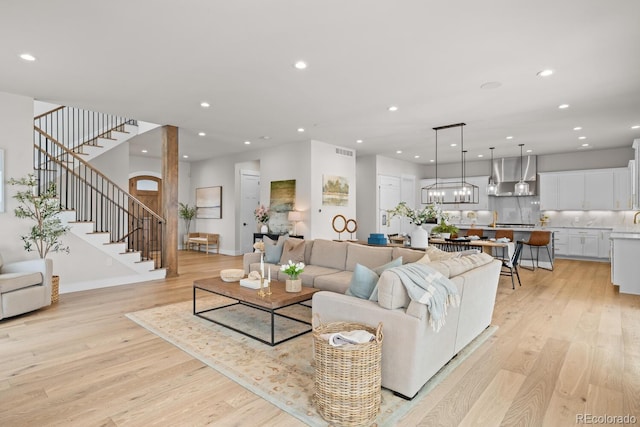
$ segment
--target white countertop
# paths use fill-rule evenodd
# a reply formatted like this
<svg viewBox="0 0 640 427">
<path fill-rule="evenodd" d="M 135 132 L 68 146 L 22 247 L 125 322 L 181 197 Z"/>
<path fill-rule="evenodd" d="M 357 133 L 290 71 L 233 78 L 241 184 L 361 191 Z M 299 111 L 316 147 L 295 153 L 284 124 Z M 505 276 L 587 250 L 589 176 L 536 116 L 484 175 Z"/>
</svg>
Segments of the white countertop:
<svg viewBox="0 0 640 427">
<path fill-rule="evenodd" d="M 610 236 L 611 239 L 640 239 L 640 224 L 636 224 L 638 225 L 632 226 L 620 227 L 614 228 Z"/>
</svg>

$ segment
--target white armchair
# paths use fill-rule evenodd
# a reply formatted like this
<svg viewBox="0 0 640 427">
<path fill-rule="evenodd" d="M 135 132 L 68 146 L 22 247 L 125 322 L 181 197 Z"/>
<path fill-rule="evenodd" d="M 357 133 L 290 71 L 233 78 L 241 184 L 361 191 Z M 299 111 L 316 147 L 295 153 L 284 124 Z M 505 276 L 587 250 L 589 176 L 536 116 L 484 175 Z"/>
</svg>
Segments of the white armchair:
<svg viewBox="0 0 640 427">
<path fill-rule="evenodd" d="M 0 255 L 0 319 L 22 314 L 51 304 L 52 272 L 52 260 L 38 259 L 4 264 Z"/>
</svg>

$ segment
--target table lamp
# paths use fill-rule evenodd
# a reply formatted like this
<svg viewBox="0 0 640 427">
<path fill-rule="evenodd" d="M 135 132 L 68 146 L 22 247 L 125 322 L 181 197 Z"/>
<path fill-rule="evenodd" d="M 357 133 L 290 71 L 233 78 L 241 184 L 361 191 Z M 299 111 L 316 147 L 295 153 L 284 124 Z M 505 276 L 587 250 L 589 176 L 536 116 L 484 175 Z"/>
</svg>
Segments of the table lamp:
<svg viewBox="0 0 640 427">
<path fill-rule="evenodd" d="M 302 221 L 302 212 L 293 210 L 288 212 L 288 220 L 294 222 L 294 235 L 297 235 L 297 222 Z"/>
</svg>

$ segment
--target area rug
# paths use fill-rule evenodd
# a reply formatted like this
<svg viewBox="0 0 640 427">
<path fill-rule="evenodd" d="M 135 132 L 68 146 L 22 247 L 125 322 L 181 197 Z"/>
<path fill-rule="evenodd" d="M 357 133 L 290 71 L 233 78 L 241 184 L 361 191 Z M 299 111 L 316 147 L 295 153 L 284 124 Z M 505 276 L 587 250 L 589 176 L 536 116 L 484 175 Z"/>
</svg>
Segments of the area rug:
<svg viewBox="0 0 640 427">
<path fill-rule="evenodd" d="M 261 343 L 253 339 L 193 315 L 191 302 L 183 302 L 126 314 L 128 318 L 191 355 L 234 381 L 310 426 L 329 426 L 317 412 L 313 403 L 314 379 L 312 334 L 308 333 L 273 347 Z M 392 426 L 448 375 L 496 331 L 498 327 L 489 327 L 444 367 L 425 385 L 414 399 L 409 401 L 398 397 L 386 389 L 382 390 L 381 412 L 373 424 L 381 427 Z M 268 313 L 242 306 L 233 306 L 218 311 L 210 312 L 210 316 L 265 338 L 270 334 Z M 284 319 L 276 319 L 276 339 L 304 328 L 300 323 Z M 307 320 L 311 318 L 311 308 L 297 305 L 287 309 L 287 315 Z M 202 300 L 203 306 L 210 307 L 228 304 L 229 300 L 223 297 L 212 296 Z M 198 310 L 202 309 L 198 298 Z"/>
</svg>

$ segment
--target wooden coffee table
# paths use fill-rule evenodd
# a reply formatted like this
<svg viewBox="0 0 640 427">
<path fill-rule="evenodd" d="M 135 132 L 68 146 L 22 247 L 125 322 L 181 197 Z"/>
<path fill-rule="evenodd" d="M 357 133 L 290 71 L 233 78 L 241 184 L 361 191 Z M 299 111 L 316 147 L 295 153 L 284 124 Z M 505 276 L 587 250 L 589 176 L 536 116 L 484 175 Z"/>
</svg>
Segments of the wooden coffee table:
<svg viewBox="0 0 640 427">
<path fill-rule="evenodd" d="M 271 295 L 263 297 L 258 296 L 258 290 L 240 286 L 238 282 L 224 282 L 218 277 L 202 279 L 193 281 L 193 314 L 197 316 L 267 344 L 273 346 L 310 332 L 312 327 L 275 342 L 274 324 L 276 316 L 288 319 L 311 326 L 312 324 L 277 312 L 279 310 L 311 299 L 314 293 L 320 290 L 303 286 L 300 292 L 292 293 L 286 291 L 284 282 L 271 281 Z M 204 316 L 201 314 L 237 305 L 242 305 L 270 313 L 271 321 L 271 340 L 268 341 L 227 324 Z M 197 311 L 196 306 L 197 291 L 205 292 L 223 296 L 238 301 L 233 303 Z"/>
</svg>

